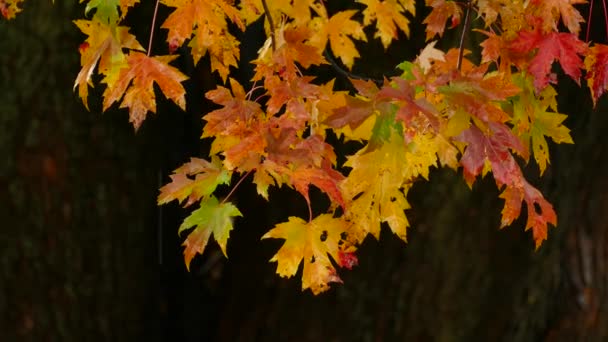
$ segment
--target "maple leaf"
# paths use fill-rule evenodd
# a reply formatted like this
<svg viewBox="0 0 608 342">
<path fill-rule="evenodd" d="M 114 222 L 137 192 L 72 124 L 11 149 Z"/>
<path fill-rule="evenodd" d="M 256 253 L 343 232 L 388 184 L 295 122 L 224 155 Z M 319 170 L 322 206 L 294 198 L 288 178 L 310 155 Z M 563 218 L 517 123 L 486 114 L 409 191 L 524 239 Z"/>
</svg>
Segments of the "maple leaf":
<svg viewBox="0 0 608 342">
<path fill-rule="evenodd" d="M 119 4 L 120 6 L 119 0 L 80 0 L 80 3 L 87 1 L 87 4 L 85 8 L 85 16 L 93 10 L 96 10 L 93 18 L 98 20 L 103 23 L 110 25 L 117 24 L 119 16 L 118 10 Z"/>
<path fill-rule="evenodd" d="M 520 214 L 522 201 L 526 202 L 528 210 L 527 229 L 532 229 L 536 247 L 537 249 L 546 238 L 547 234 L 547 224 L 551 223 L 554 227 L 557 223 L 556 215 L 551 205 L 538 190 L 533 187 L 525 180 L 519 167 L 508 149 L 521 150 L 522 146 L 518 139 L 514 137 L 506 125 L 494 123 L 489 125 L 493 135 L 488 136 L 483 134 L 475 125 L 462 133 L 461 137 L 468 145 L 461 160 L 464 170 L 465 179 L 470 187 L 476 176 L 481 172 L 487 160 L 489 163 L 496 182 L 499 187 L 506 186 L 499 198 L 505 199 L 505 205 L 502 211 L 501 228 L 510 225 Z"/>
<path fill-rule="evenodd" d="M 550 83 L 556 83 L 556 78 L 555 74 L 551 73 L 551 67 L 554 61 L 557 60 L 566 74 L 571 77 L 574 81 L 580 84 L 581 70 L 583 66 L 583 62 L 579 55 L 585 55 L 588 50 L 587 46 L 584 42 L 580 41 L 576 35 L 571 33 L 556 32 L 544 33 L 538 28 L 533 31 L 523 31 L 519 32 L 519 36 L 511 43 L 511 50 L 520 53 L 528 53 L 536 50 L 536 54 L 531 60 L 528 66 L 528 70 L 535 78 L 534 83 L 537 93 Z"/>
<path fill-rule="evenodd" d="M 156 113 L 156 103 L 153 85 L 155 81 L 164 95 L 178 105 L 181 109 L 185 111 L 185 90 L 180 83 L 188 78 L 177 69 L 169 65 L 177 56 L 159 56 L 151 57 L 139 52 L 131 52 L 127 57 L 128 68 L 122 69 L 114 85 L 106 89 L 103 95 L 104 99 L 103 110 L 107 110 L 113 103 L 123 98 L 120 108 L 129 108 L 130 119 L 136 130 L 141 125 L 148 111 Z"/>
<path fill-rule="evenodd" d="M 458 3 L 454 1 L 438 0 L 426 0 L 426 5 L 433 8 L 430 14 L 425 19 L 423 23 L 427 25 L 426 32 L 426 39 L 427 41 L 438 35 L 442 38 L 447 20 L 451 18 L 451 28 L 456 27 L 460 22 L 462 11 Z"/>
<path fill-rule="evenodd" d="M 392 41 L 398 39 L 398 29 L 402 31 L 409 37 L 409 21 L 404 14 L 408 12 L 415 15 L 415 1 L 411 0 L 359 0 L 357 1 L 367 6 L 363 11 L 364 21 L 363 23 L 366 27 L 376 20 L 376 32 L 374 37 L 380 39 L 385 49 L 389 46 Z"/>
<path fill-rule="evenodd" d="M 350 70 L 354 63 L 354 59 L 360 57 L 360 55 L 350 37 L 363 41 L 367 41 L 363 28 L 359 22 L 351 19 L 353 15 L 358 12 L 355 10 L 348 10 L 339 12 L 332 16 L 326 23 L 320 24 L 323 29 L 317 30 L 311 40 L 312 44 L 323 50 L 329 40 L 331 49 L 333 54 L 342 60 L 343 64 Z M 315 18 L 317 22 L 322 22 L 322 18 Z"/>
<path fill-rule="evenodd" d="M 228 88 L 219 86 L 215 89 L 206 93 L 207 98 L 224 107 L 210 112 L 203 117 L 207 122 L 204 128 L 202 137 L 215 137 L 211 147 L 211 154 L 223 153 L 225 157 L 224 166 L 230 170 L 238 169 L 247 172 L 257 168 L 265 152 L 267 143 L 265 137 L 267 129 L 263 113 L 259 104 L 248 100 L 243 88 L 235 79 L 230 80 L 233 95 Z"/>
<path fill-rule="evenodd" d="M 0 13 L 4 18 L 9 20 L 15 18 L 16 14 L 22 11 L 23 10 L 19 7 L 24 0 L 0 0 Z"/>
<path fill-rule="evenodd" d="M 319 65 L 327 62 L 317 47 L 310 43 L 314 33 L 309 27 L 301 26 L 295 26 L 283 23 L 274 31 L 275 45 L 277 45 L 273 48 L 271 36 L 268 38 L 263 47 L 259 50 L 258 57 L 253 63 L 256 64 L 256 71 L 253 80 L 256 81 L 266 78 L 270 78 L 277 73 L 284 79 L 294 79 L 300 77 L 299 69 L 296 63 L 300 64 L 304 68 L 308 68 L 312 65 Z"/>
<path fill-rule="evenodd" d="M 246 28 L 240 17 L 239 11 L 228 2 L 224 0 L 163 0 L 162 3 L 169 7 L 176 8 L 165 20 L 161 27 L 168 30 L 167 42 L 173 47 L 180 46 L 188 39 L 192 38 L 189 45 L 192 49 L 192 53 L 195 64 L 209 51 L 212 70 L 217 70 L 224 81 L 228 77 L 230 65 L 236 67 L 239 56 L 239 41 L 229 33 L 226 17 L 242 30 Z"/>
<path fill-rule="evenodd" d="M 435 48 L 436 41 L 428 43 L 418 56 L 416 59 L 416 61 L 420 66 L 424 73 L 428 72 L 431 67 L 434 60 L 441 61 L 445 61 L 445 53 L 442 51 Z"/>
<path fill-rule="evenodd" d="M 576 35 L 578 35 L 580 31 L 580 25 L 584 20 L 579 11 L 572 6 L 575 4 L 583 4 L 588 2 L 585 0 L 532 0 L 531 4 L 536 7 L 535 14 L 542 18 L 543 25 L 543 29 L 545 32 L 558 30 L 557 25 L 560 17 L 570 32 Z"/>
<path fill-rule="evenodd" d="M 82 45 L 80 50 L 81 56 L 81 64 L 82 68 L 77 76 L 74 85 L 74 90 L 77 86 L 79 90 L 79 95 L 88 110 L 88 86 L 92 84 L 91 78 L 95 68 L 99 63 L 99 73 L 105 75 L 103 82 L 111 88 L 118 77 L 121 68 L 125 67 L 127 63 L 126 58 L 122 50 L 125 48 L 143 51 L 143 47 L 138 43 L 135 37 L 129 33 L 129 28 L 123 26 L 113 27 L 96 20 L 77 20 L 73 22 L 88 37 Z"/>
<path fill-rule="evenodd" d="M 439 92 L 444 95 L 444 98 L 447 105 L 464 111 L 485 122 L 505 122 L 508 118 L 508 114 L 501 108 L 500 104 L 509 97 L 518 94 L 520 89 L 514 85 L 500 74 L 496 74 L 492 76 L 483 76 L 488 64 L 473 70 L 467 75 L 452 80 L 449 85 L 438 87 Z"/>
<path fill-rule="evenodd" d="M 123 19 L 126 17 L 126 13 L 127 14 L 130 7 L 134 7 L 136 4 L 140 2 L 140 0 L 120 0 L 119 4 L 120 6 L 121 14 L 120 18 Z"/>
<path fill-rule="evenodd" d="M 568 117 L 563 114 L 556 113 L 557 105 L 555 98 L 557 94 L 552 86 L 547 86 L 540 94 L 538 100 L 535 96 L 531 78 L 522 74 L 518 74 L 513 77 L 514 81 L 523 91 L 511 100 L 513 113 L 514 132 L 522 139 L 527 151 L 531 140 L 533 153 L 536 161 L 539 166 L 541 175 L 543 174 L 549 159 L 549 152 L 545 136 L 550 137 L 555 143 L 573 143 L 568 128 L 561 124 Z M 550 107 L 553 111 L 547 111 Z"/>
<path fill-rule="evenodd" d="M 195 229 L 189 233 L 183 244 L 185 246 L 184 255 L 186 266 L 189 271 L 189 266 L 192 259 L 197 253 L 201 255 L 204 251 L 209 239 L 212 234 L 226 257 L 226 247 L 230 232 L 233 228 L 233 217 L 242 216 L 239 210 L 231 203 L 219 203 L 216 197 L 212 196 L 201 202 L 199 209 L 194 210 L 189 216 L 185 218 L 178 230 L 178 234 L 195 226 Z"/>
<path fill-rule="evenodd" d="M 245 25 L 249 26 L 252 23 L 258 20 L 264 12 L 263 4 L 261 0 L 241 0 L 239 3 L 240 15 Z"/>
<path fill-rule="evenodd" d="M 345 204 L 340 190 L 338 186 L 339 182 L 343 180 L 344 176 L 340 173 L 332 168 L 327 162 L 321 167 L 313 167 L 309 166 L 296 168 L 291 174 L 291 182 L 299 193 L 303 195 L 309 207 L 311 206 L 309 195 L 309 186 L 310 184 L 314 185 L 328 195 L 332 202 L 340 204 L 344 208 Z"/>
<path fill-rule="evenodd" d="M 507 75 L 511 74 L 513 65 L 520 66 L 525 65 L 528 59 L 527 56 L 514 52 L 511 48 L 512 40 L 518 37 L 516 36 L 511 39 L 506 38 L 512 34 L 508 33 L 502 35 L 498 35 L 492 32 L 477 30 L 476 31 L 488 36 L 480 45 L 482 47 L 481 54 L 482 58 L 481 63 L 494 62 L 498 65 L 498 71 Z"/>
<path fill-rule="evenodd" d="M 205 199 L 213 193 L 219 184 L 230 184 L 231 173 L 223 168 L 221 162 L 217 156 L 213 156 L 210 163 L 203 159 L 195 158 L 191 158 L 190 162 L 186 163 L 174 171 L 170 177 L 172 181 L 161 188 L 157 201 L 159 205 L 167 203 L 173 200 L 177 200 L 181 203 L 188 197 L 185 207 L 201 199 Z M 196 177 L 194 179 L 190 178 L 192 176 Z"/>
<path fill-rule="evenodd" d="M 503 8 L 506 4 L 506 2 L 512 0 L 477 0 L 478 13 L 484 20 L 485 26 L 488 27 L 495 22 L 498 17 L 499 13 L 501 13 Z"/>
<path fill-rule="evenodd" d="M 327 18 L 327 12 L 324 4 L 316 0 L 300 0 L 298 1 L 292 1 L 291 11 L 285 11 L 285 15 L 286 14 L 294 19 L 294 23 L 298 26 L 306 25 L 311 22 L 311 11 L 320 17 Z M 273 1 L 273 3 L 280 3 L 283 1 Z"/>
<path fill-rule="evenodd" d="M 253 126 L 253 121 L 262 115 L 261 107 L 259 103 L 247 99 L 244 89 L 236 80 L 230 78 L 229 81 L 231 86 L 232 92 L 227 88 L 220 86 L 213 90 L 209 91 L 205 94 L 206 98 L 223 107 L 210 112 L 202 118 L 207 122 L 203 129 L 202 137 L 220 136 L 227 137 L 232 136 L 238 140 L 249 132 L 248 128 Z M 212 153 L 217 153 L 219 149 L 212 149 Z"/>
<path fill-rule="evenodd" d="M 390 84 L 384 84 L 377 96 L 377 100 L 383 100 L 388 101 L 397 106 L 396 117 L 397 121 L 402 121 L 407 128 L 419 133 L 423 133 L 429 130 L 429 127 L 437 129 L 439 125 L 438 118 L 439 114 L 435 107 L 424 98 L 416 98 L 415 86 L 411 82 L 399 77 L 393 77 Z"/>
<path fill-rule="evenodd" d="M 459 137 L 459 140 L 468 143 L 467 147 L 461 159 L 461 163 L 463 167 L 465 180 L 470 187 L 482 170 L 485 165 L 486 161 L 490 162 L 494 177 L 499 186 L 506 184 L 510 184 L 514 179 L 519 179 L 522 172 L 509 151 L 512 150 L 522 154 L 524 153 L 524 148 L 521 142 L 510 130 L 507 126 L 501 123 L 491 122 L 488 124 L 489 131 L 487 135 L 482 132 L 477 126 L 473 125 L 462 133 Z"/>
<path fill-rule="evenodd" d="M 527 217 L 526 230 L 532 229 L 533 237 L 535 244 L 535 248 L 538 249 L 542 243 L 547 237 L 547 227 L 549 223 L 556 227 L 557 223 L 557 216 L 552 206 L 542 195 L 537 189 L 533 187 L 522 177 L 519 185 L 508 185 L 499 197 L 505 199 L 505 205 L 502 211 L 501 228 L 511 224 L 516 218 L 520 216 L 522 201 L 526 201 L 527 211 Z"/>
<path fill-rule="evenodd" d="M 351 81 L 358 93 L 358 97 L 345 96 L 346 104 L 333 110 L 333 113 L 324 120 L 324 124 L 334 128 L 340 128 L 348 125 L 351 129 L 355 129 L 368 119 L 378 113 L 388 112 L 391 109 L 390 96 L 380 96 L 380 89 L 372 80 L 362 80 L 352 79 Z"/>
<path fill-rule="evenodd" d="M 605 93 L 608 85 L 608 45 L 599 44 L 595 44 L 590 50 L 586 57 L 584 62 L 587 72 L 586 79 L 587 77 L 587 83 L 592 95 L 594 106 L 597 104 L 597 100 Z"/>
<path fill-rule="evenodd" d="M 329 289 L 329 283 L 342 282 L 336 271 L 329 257 L 343 265 L 348 265 L 340 256 L 340 252 L 345 250 L 341 247 L 345 242 L 343 237 L 347 234 L 348 223 L 341 218 L 335 218 L 328 214 L 323 214 L 308 222 L 296 217 L 289 217 L 288 222 L 278 224 L 264 235 L 262 239 L 270 238 L 285 239 L 284 243 L 279 250 L 269 261 L 277 261 L 277 273 L 282 277 L 291 277 L 295 275 L 301 262 L 303 262 L 302 285 L 302 290 L 310 289 L 314 294 L 318 294 Z"/>
<path fill-rule="evenodd" d="M 224 163 L 227 169 L 232 170 L 237 169 L 244 172 L 256 169 L 266 152 L 267 143 L 261 126 L 255 125 L 242 133 L 242 138 L 233 145 L 228 148 L 229 145 L 223 146 L 225 159 Z"/>
<path fill-rule="evenodd" d="M 351 129 L 355 129 L 361 125 L 367 118 L 374 114 L 374 105 L 371 101 L 362 99 L 357 97 L 347 96 L 345 105 L 335 110 L 333 114 L 328 117 L 323 123 L 333 128 L 340 128 L 349 125 Z"/>
<path fill-rule="evenodd" d="M 389 140 L 372 151 L 365 153 L 365 147 L 354 155 L 349 157 L 344 165 L 353 169 L 341 184 L 342 193 L 347 202 L 346 218 L 353 223 L 354 239 L 360 242 L 367 234 L 371 234 L 375 237 L 379 238 L 381 222 L 387 222 L 392 231 L 402 239 L 406 241 L 406 229 L 409 224 L 403 210 L 410 208 L 405 196 L 409 187 L 404 185 L 409 161 L 406 156 L 403 139 L 395 132 L 390 135 Z"/>
</svg>

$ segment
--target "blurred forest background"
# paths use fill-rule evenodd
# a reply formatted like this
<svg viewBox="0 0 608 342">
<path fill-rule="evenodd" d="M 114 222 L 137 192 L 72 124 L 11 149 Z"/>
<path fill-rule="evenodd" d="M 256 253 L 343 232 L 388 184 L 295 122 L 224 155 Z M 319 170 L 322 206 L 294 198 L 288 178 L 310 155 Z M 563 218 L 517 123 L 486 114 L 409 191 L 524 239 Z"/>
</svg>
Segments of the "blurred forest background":
<svg viewBox="0 0 608 342">
<path fill-rule="evenodd" d="M 417 184 L 411 193 L 409 244 L 404 244 L 385 230 L 379 241 L 367 240 L 359 251 L 359 267 L 340 273 L 345 283 L 318 297 L 300 290 L 300 279 L 282 279 L 274 274 L 275 265 L 267 263 L 282 241 L 258 241 L 265 231 L 288 216 L 306 213 L 305 201 L 292 190 L 271 191 L 271 205 L 256 196 L 253 186 L 242 186 L 235 199 L 245 218 L 238 219 L 228 245 L 229 260 L 225 259 L 214 242 L 193 263 L 191 273 L 185 272 L 177 229 L 187 212 L 174 204 L 159 209 L 155 203 L 158 190 L 172 170 L 192 156 L 205 157 L 209 144 L 199 140 L 203 114 L 212 108 L 202 94 L 215 86 L 218 76 L 210 74 L 206 59 L 195 67 L 189 58 L 180 58 L 176 64 L 192 78 L 186 82 L 189 97 L 187 114 L 170 103 L 159 103 L 158 114 L 149 117 L 135 134 L 125 111 L 114 109 L 101 115 L 98 85 L 89 101 L 92 110 L 88 113 L 71 88 L 79 69 L 78 46 L 84 38 L 70 20 L 82 17 L 83 7 L 70 0 L 30 1 L 15 21 L 0 21 L 0 279 L 0 341 L 355 341 L 608 341 L 608 143 L 604 136 L 608 129 L 607 101 L 604 97 L 593 111 L 588 90 L 562 79 L 559 85 L 560 111 L 569 114 L 566 124 L 571 130 L 576 145 L 551 146 L 552 164 L 543 178 L 530 178 L 556 207 L 559 223 L 539 251 L 534 251 L 531 235 L 524 232 L 525 217 L 509 227 L 499 231 L 501 202 L 491 178 L 481 180 L 471 192 L 457 172 L 435 169 L 427 183 Z M 414 56 L 425 43 L 420 22 L 426 11 L 420 6 L 411 37 L 384 51 L 378 42 L 369 44 L 354 73 L 378 78 L 395 72 L 391 67 Z M 259 24 L 243 35 L 242 67 L 237 76 L 244 83 L 251 75 L 250 62 L 263 40 Z M 143 3 L 126 19 L 142 43 L 146 44 L 154 2 Z M 596 3 L 592 41 L 606 43 L 603 18 Z M 153 53 L 167 53 L 163 30 L 156 31 Z M 316 70 L 320 78 L 341 77 L 330 66 Z M 473 51 L 479 42 L 473 33 L 466 42 Z M 351 1 L 331 2 L 328 6 L 351 5 Z M 349 85 L 343 78 L 337 83 L 346 89 Z M 589 7 L 581 6 L 584 17 Z"/>
</svg>

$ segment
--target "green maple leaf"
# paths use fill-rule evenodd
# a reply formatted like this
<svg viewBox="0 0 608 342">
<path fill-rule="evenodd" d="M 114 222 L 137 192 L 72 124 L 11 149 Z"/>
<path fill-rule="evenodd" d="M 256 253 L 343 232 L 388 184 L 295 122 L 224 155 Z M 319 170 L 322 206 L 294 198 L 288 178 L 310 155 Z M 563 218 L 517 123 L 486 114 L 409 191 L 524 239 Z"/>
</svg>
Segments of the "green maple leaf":
<svg viewBox="0 0 608 342">
<path fill-rule="evenodd" d="M 193 231 L 189 233 L 183 244 L 185 247 L 184 254 L 184 258 L 188 271 L 191 260 L 197 253 L 202 255 L 212 233 L 219 246 L 226 257 L 226 247 L 230 232 L 233 228 L 233 217 L 242 216 L 241 212 L 231 203 L 219 203 L 216 197 L 212 196 L 207 200 L 201 202 L 200 208 L 192 212 L 183 222 L 179 227 L 178 234 L 185 230 L 195 227 Z"/>
</svg>

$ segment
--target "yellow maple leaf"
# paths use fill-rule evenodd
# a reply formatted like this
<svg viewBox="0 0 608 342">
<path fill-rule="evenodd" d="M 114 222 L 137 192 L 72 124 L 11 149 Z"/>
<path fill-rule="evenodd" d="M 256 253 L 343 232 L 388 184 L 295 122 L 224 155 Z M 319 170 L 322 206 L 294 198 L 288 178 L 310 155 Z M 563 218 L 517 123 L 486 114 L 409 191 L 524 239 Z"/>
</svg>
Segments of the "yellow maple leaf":
<svg viewBox="0 0 608 342">
<path fill-rule="evenodd" d="M 139 52 L 131 52 L 127 57 L 128 68 L 122 69 L 115 83 L 104 91 L 103 111 L 107 110 L 113 103 L 118 101 L 122 98 L 121 108 L 129 108 L 130 119 L 136 130 L 141 125 L 148 111 L 156 113 L 156 104 L 153 84 L 156 82 L 164 95 L 178 105 L 181 109 L 185 111 L 185 90 L 180 83 L 188 78 L 177 69 L 169 65 L 170 61 L 174 60 L 178 56 L 161 56 L 151 57 Z"/>
<path fill-rule="evenodd" d="M 328 214 L 323 214 L 309 222 L 297 217 L 289 217 L 288 222 L 278 224 L 264 235 L 261 239 L 272 238 L 284 239 L 286 241 L 270 261 L 277 261 L 277 273 L 282 277 L 290 277 L 295 275 L 303 260 L 302 290 L 310 288 L 314 295 L 329 290 L 329 283 L 341 281 L 329 257 L 330 255 L 334 261 L 339 262 L 341 247 L 345 242 L 348 224 L 343 218 L 335 218 Z"/>
<path fill-rule="evenodd" d="M 123 19 L 125 18 L 127 13 L 128 13 L 129 8 L 135 6 L 136 4 L 140 2 L 140 0 L 120 0 L 119 7 L 120 5 L 121 15 L 121 19 Z"/>
<path fill-rule="evenodd" d="M 532 78 L 521 73 L 513 75 L 514 83 L 522 89 L 521 93 L 512 99 L 512 105 L 513 115 L 511 120 L 514 126 L 513 131 L 520 138 L 524 144 L 526 151 L 529 151 L 530 142 L 532 145 L 532 152 L 540 170 L 541 176 L 544 172 L 549 162 L 549 151 L 547 142 L 545 137 L 549 137 L 556 143 L 568 143 L 572 145 L 573 141 L 569 133 L 571 131 L 561 123 L 567 118 L 567 116 L 556 112 L 557 107 L 556 98 L 557 94 L 552 86 L 548 86 L 537 96 L 534 89 Z"/>
<path fill-rule="evenodd" d="M 381 222 L 387 222 L 392 231 L 402 239 L 406 241 L 406 229 L 409 224 L 404 212 L 409 206 L 405 196 L 410 186 L 404 183 L 407 175 L 413 175 L 417 170 L 414 164 L 408 165 L 403 137 L 393 132 L 389 140 L 373 151 L 365 153 L 366 147 L 354 155 L 349 157 L 345 165 L 353 169 L 341 184 L 341 189 L 347 204 L 346 216 L 353 224 L 353 237 L 357 241 L 362 241 L 368 233 L 379 239 Z"/>
<path fill-rule="evenodd" d="M 373 37 L 380 38 L 384 47 L 387 48 L 393 40 L 397 39 L 398 35 L 398 29 L 402 31 L 409 37 L 409 21 L 404 14 L 408 12 L 415 16 L 415 0 L 359 0 L 357 1 L 368 6 L 363 10 L 364 20 L 364 25 L 367 26 L 376 20 L 376 33 Z"/>
<path fill-rule="evenodd" d="M 322 51 L 325 47 L 328 40 L 332 51 L 334 55 L 341 59 L 345 66 L 350 70 L 354 63 L 354 59 L 360 57 L 360 55 L 352 41 L 351 37 L 358 40 L 367 41 L 362 25 L 358 22 L 350 18 L 358 12 L 355 10 L 348 10 L 337 13 L 330 18 L 326 19 L 319 17 L 315 18 L 311 23 L 314 34 L 311 40 L 312 44 Z"/>
<path fill-rule="evenodd" d="M 74 89 L 78 87 L 79 95 L 88 110 L 88 85 L 92 86 L 91 78 L 95 67 L 99 64 L 99 73 L 105 76 L 104 81 L 110 88 L 118 77 L 119 72 L 126 64 L 126 58 L 122 50 L 125 48 L 144 51 L 143 47 L 139 44 L 134 36 L 128 32 L 130 28 L 122 26 L 113 27 L 96 20 L 75 20 L 74 22 L 81 31 L 88 36 L 84 43 L 80 45 L 81 61 L 82 68 L 77 76 L 74 85 Z"/>
<path fill-rule="evenodd" d="M 418 176 L 422 176 L 423 178 L 428 180 L 429 170 L 430 166 L 437 166 L 437 156 L 440 146 L 448 150 L 448 147 L 439 145 L 442 141 L 434 136 L 420 134 L 416 134 L 412 139 L 405 149 L 404 164 L 405 171 L 404 174 L 405 181 L 414 181 Z M 448 161 L 446 159 L 446 163 L 453 162 L 452 160 Z"/>
</svg>

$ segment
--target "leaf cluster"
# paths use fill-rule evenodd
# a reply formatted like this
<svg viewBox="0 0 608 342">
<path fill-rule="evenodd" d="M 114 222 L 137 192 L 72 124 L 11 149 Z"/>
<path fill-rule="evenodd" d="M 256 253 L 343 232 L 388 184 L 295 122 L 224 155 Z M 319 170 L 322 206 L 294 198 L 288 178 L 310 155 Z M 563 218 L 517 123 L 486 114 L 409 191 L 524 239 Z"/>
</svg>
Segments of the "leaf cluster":
<svg viewBox="0 0 608 342">
<path fill-rule="evenodd" d="M 481 63 L 469 60 L 461 45 L 443 52 L 435 47 L 436 41 L 430 41 L 414 61 L 406 61 L 397 66 L 403 73 L 378 84 L 370 80 L 352 79 L 354 92 L 335 91 L 333 81 L 322 84 L 306 74 L 310 67 L 329 63 L 325 56 L 328 49 L 349 70 L 360 56 L 356 43 L 378 38 L 386 49 L 402 33 L 409 36 L 411 19 L 416 15 L 415 0 L 357 0 L 357 8 L 330 14 L 321 0 L 239 0 L 159 0 L 172 11 L 160 26 L 164 31 L 171 56 L 152 56 L 122 24 L 127 12 L 136 7 L 138 0 L 80 0 L 86 3 L 85 18 L 73 22 L 87 37 L 79 48 L 82 68 L 73 85 L 86 106 L 93 73 L 102 75 L 104 111 L 116 103 L 127 109 L 135 129 L 139 128 L 148 112 L 156 112 L 154 82 L 163 94 L 183 110 L 186 106 L 183 73 L 171 65 L 180 46 L 189 46 L 195 64 L 205 55 L 224 83 L 204 95 L 220 108 L 205 114 L 202 138 L 213 139 L 209 159 L 194 158 L 173 172 L 170 182 L 160 189 L 159 205 L 175 200 L 186 206 L 199 205 L 184 221 L 178 232 L 186 232 L 184 256 L 187 267 L 195 254 L 202 254 L 212 234 L 225 254 L 234 218 L 242 214 L 227 198 L 220 201 L 213 195 L 218 185 L 229 185 L 233 174 L 242 176 L 232 191 L 250 174 L 260 196 L 271 201 L 269 188 L 287 186 L 303 196 L 309 207 L 309 218 L 292 217 L 270 229 L 263 237 L 286 240 L 271 261 L 276 261 L 279 276 L 293 277 L 303 263 L 302 287 L 316 294 L 328 289 L 331 282 L 341 282 L 336 267 L 350 268 L 358 263 L 354 251 L 369 234 L 377 238 L 384 223 L 405 242 L 407 237 L 408 191 L 414 182 L 428 180 L 431 168 L 461 169 L 465 180 L 471 187 L 478 178 L 491 172 L 504 200 L 500 227 L 510 225 L 526 206 L 528 228 L 538 248 L 547 237 L 548 226 L 557 224 L 556 212 L 540 191 L 526 180 L 520 166 L 533 156 L 542 175 L 550 161 L 547 139 L 560 143 L 574 143 L 563 123 L 567 115 L 557 112 L 554 67 L 558 66 L 577 83 L 586 78 L 594 104 L 605 91 L 608 83 L 608 46 L 583 42 L 578 37 L 583 19 L 574 5 L 586 2 L 581 0 L 475 0 L 464 2 L 445 0 L 425 0 L 430 12 L 424 20 L 427 41 L 443 36 L 445 30 L 460 27 L 465 35 L 470 28 L 468 18 L 473 15 L 486 38 L 481 45 Z M 256 57 L 252 89 L 246 89 L 230 76 L 241 55 L 235 30 L 242 31 L 263 16 L 267 39 Z M 346 140 L 362 141 L 363 147 L 338 166 L 334 147 L 325 139 L 329 130 Z M 331 202 L 326 212 L 314 217 L 308 193 L 311 185 L 323 191 Z M 18 11 L 19 0 L 0 0 L 0 11 L 9 19 Z"/>
</svg>

